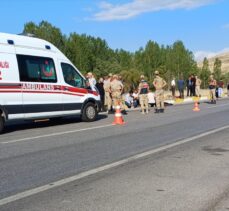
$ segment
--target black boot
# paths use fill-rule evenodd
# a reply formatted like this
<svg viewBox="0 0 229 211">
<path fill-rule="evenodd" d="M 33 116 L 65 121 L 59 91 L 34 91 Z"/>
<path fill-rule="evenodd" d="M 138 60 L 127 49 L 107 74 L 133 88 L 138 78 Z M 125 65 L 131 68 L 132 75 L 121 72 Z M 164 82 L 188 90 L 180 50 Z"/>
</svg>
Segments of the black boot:
<svg viewBox="0 0 229 211">
<path fill-rule="evenodd" d="M 160 113 L 160 110 L 159 109 L 155 109 L 155 112 L 153 113 Z"/>
<path fill-rule="evenodd" d="M 110 110 L 109 109 L 108 114 L 114 114 L 114 110 Z"/>
<path fill-rule="evenodd" d="M 127 115 L 128 114 L 126 110 L 122 110 L 121 112 L 123 115 Z"/>
</svg>

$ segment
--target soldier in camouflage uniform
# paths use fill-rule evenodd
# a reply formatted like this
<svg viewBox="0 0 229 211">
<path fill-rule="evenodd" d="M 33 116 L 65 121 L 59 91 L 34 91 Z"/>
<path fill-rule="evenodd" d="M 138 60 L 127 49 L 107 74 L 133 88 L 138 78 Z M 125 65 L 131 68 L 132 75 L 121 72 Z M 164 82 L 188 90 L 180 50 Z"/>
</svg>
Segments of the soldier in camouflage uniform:
<svg viewBox="0 0 229 211">
<path fill-rule="evenodd" d="M 144 75 L 141 75 L 140 77 L 141 81 L 138 87 L 138 91 L 140 103 L 142 111 L 142 114 L 145 114 L 145 111 L 148 115 L 148 98 L 149 86 L 145 79 L 144 80 Z"/>
<path fill-rule="evenodd" d="M 209 87 L 210 101 L 211 99 L 210 103 L 215 104 L 216 104 L 216 97 L 215 92 L 217 83 L 216 80 L 215 80 L 213 75 L 210 75 L 209 83 Z"/>
<path fill-rule="evenodd" d="M 103 86 L 105 93 L 105 101 L 104 105 L 107 106 L 107 113 L 111 113 L 112 103 L 111 92 L 110 85 L 112 77 L 112 76 L 111 72 L 108 77 L 107 75 L 104 81 L 104 86 Z"/>
<path fill-rule="evenodd" d="M 155 92 L 156 100 L 156 108 L 155 113 L 163 113 L 164 111 L 164 91 L 163 89 L 166 85 L 167 84 L 164 79 L 163 79 L 159 76 L 159 72 L 157 71 L 155 71 L 156 78 L 154 79 L 153 84 L 156 90 Z"/>
<path fill-rule="evenodd" d="M 118 76 L 116 74 L 115 76 L 114 74 L 113 79 L 110 84 L 111 91 L 111 95 L 113 100 L 113 105 L 115 108 L 119 105 L 120 105 L 122 99 L 121 98 L 122 93 L 123 89 L 123 83 L 122 85 L 121 81 L 118 80 Z"/>
<path fill-rule="evenodd" d="M 122 76 L 120 75 L 118 75 L 118 79 L 122 84 L 123 86 L 121 96 L 121 100 L 120 105 L 122 114 L 127 115 L 126 107 L 125 102 L 124 88 L 123 79 L 122 81 Z"/>
</svg>

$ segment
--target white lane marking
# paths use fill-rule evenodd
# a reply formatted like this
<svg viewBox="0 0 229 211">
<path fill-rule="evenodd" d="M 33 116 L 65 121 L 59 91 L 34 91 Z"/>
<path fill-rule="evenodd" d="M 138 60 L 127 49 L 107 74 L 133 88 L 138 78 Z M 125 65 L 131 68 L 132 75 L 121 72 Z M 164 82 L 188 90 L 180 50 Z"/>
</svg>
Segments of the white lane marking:
<svg viewBox="0 0 229 211">
<path fill-rule="evenodd" d="M 31 140 L 43 138 L 48 137 L 57 136 L 66 134 L 75 133 L 83 131 L 92 130 L 97 129 L 104 128 L 112 126 L 112 124 L 107 124 L 109 125 L 94 126 L 96 127 L 86 128 L 80 129 L 68 131 L 61 132 L 57 133 L 53 133 L 44 135 L 37 136 L 24 138 L 20 139 L 7 141 L 3 142 L 0 142 L 0 144 L 6 144 L 20 142 Z"/>
<path fill-rule="evenodd" d="M 29 137 L 16 140 L 12 140 L 8 141 L 0 142 L 0 144 L 8 144 L 13 143 L 26 141 L 36 139 L 42 138 L 55 136 L 62 135 L 70 133 L 74 133 L 84 131 L 96 129 L 108 127 L 112 126 L 112 124 L 110 124 L 108 125 L 96 126 L 96 127 L 80 129 L 76 130 L 61 132 L 57 133 L 53 133 L 39 136 Z M 223 105 L 219 105 L 208 107 L 206 108 L 209 109 L 229 105 L 229 104 L 221 104 Z M 185 109 L 181 109 L 177 110 L 179 112 L 182 110 L 182 111 L 187 109 L 186 107 Z M 173 113 L 171 114 L 174 114 L 174 110 Z"/>
<path fill-rule="evenodd" d="M 175 147 L 192 141 L 201 138 L 215 133 L 229 128 L 229 125 L 216 129 L 194 136 L 190 138 L 184 139 L 171 144 L 166 145 L 155 149 L 144 152 L 116 162 L 109 164 L 84 172 L 78 174 L 61 180 L 32 189 L 1 199 L 0 200 L 0 206 L 31 196 L 42 192 L 45 191 L 58 187 L 69 183 L 101 172 L 116 167 L 129 163 L 156 153 Z"/>
</svg>

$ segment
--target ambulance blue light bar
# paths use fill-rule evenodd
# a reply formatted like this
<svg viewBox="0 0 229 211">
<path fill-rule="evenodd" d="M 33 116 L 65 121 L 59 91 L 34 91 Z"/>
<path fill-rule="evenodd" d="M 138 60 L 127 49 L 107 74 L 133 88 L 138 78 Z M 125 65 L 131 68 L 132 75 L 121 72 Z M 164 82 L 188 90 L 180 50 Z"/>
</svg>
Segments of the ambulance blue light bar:
<svg viewBox="0 0 229 211">
<path fill-rule="evenodd" d="M 48 51 L 49 50 L 52 48 L 48 45 L 45 45 L 45 47 Z"/>
<path fill-rule="evenodd" d="M 13 45 L 14 45 L 14 41 L 12 40 L 7 40 L 8 44 Z"/>
</svg>

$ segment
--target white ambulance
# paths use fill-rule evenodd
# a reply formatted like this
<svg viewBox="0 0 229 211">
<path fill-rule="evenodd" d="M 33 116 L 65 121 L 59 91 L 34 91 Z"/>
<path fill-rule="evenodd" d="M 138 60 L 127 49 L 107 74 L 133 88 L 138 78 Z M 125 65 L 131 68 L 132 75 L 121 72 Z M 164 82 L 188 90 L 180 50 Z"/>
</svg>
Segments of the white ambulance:
<svg viewBox="0 0 229 211">
<path fill-rule="evenodd" d="M 3 131 L 5 122 L 9 120 L 22 119 L 39 119 L 60 117 L 70 115 L 80 114 L 83 121 L 94 121 L 97 117 L 100 107 L 100 97 L 98 91 L 86 85 L 86 81 L 82 74 L 77 69 L 54 45 L 44 40 L 32 37 L 21 35 L 16 35 L 0 33 L 0 132 Z"/>
</svg>

